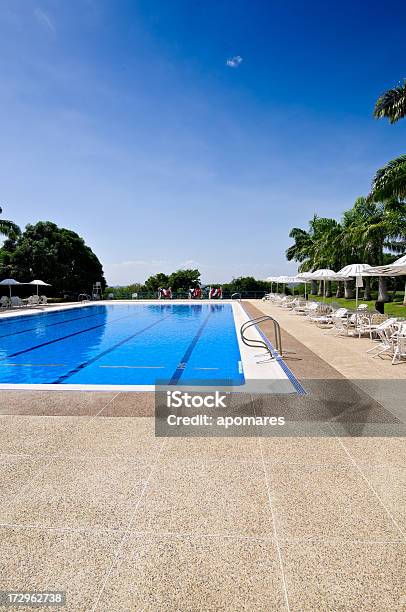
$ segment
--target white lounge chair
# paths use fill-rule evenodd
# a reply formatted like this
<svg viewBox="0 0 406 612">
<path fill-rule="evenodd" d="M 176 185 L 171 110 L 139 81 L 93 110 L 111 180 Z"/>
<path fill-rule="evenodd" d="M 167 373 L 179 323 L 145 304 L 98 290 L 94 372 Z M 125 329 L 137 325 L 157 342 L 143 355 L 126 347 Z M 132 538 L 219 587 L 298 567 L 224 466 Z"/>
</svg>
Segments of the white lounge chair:
<svg viewBox="0 0 406 612">
<path fill-rule="evenodd" d="M 349 326 L 348 315 L 348 309 L 341 307 L 334 311 L 331 315 L 331 320 L 332 326 L 331 330 L 335 336 L 344 335 L 348 335 Z"/>
<path fill-rule="evenodd" d="M 377 344 L 368 350 L 367 353 L 372 354 L 373 357 L 377 357 L 384 353 L 391 352 L 389 353 L 394 354 L 394 340 L 393 336 L 397 330 L 396 326 L 397 324 L 397 318 L 389 318 L 384 321 L 379 325 L 373 329 L 373 333 L 377 338 Z"/>
<path fill-rule="evenodd" d="M 303 314 L 306 310 L 308 304 L 306 300 L 298 297 L 292 307 L 292 312 L 295 314 Z"/>
<path fill-rule="evenodd" d="M 397 320 L 393 318 L 389 319 L 387 315 L 378 313 L 376 313 L 371 316 L 363 316 L 359 318 L 358 324 L 358 328 L 359 336 L 363 334 L 369 334 L 371 341 L 373 338 L 374 334 L 376 334 L 376 330 L 384 324 L 384 327 Z"/>
<path fill-rule="evenodd" d="M 402 323 L 397 333 L 394 353 L 392 361 L 393 366 L 396 362 L 399 363 L 406 358 L 406 323 Z"/>
<path fill-rule="evenodd" d="M 319 303 L 316 308 L 314 312 L 307 316 L 308 320 L 313 323 L 322 324 L 327 324 L 331 323 L 332 307 L 328 304 L 323 303 Z"/>
<path fill-rule="evenodd" d="M 9 297 L 5 296 L 2 296 L 0 300 L 0 307 L 3 309 L 10 307 L 10 301 Z"/>
<path fill-rule="evenodd" d="M 43 295 L 42 296 L 41 294 L 39 303 L 42 305 L 46 305 L 48 303 L 47 300 L 47 296 Z"/>
<path fill-rule="evenodd" d="M 11 306 L 14 307 L 20 307 L 24 306 L 23 302 L 20 297 L 16 296 L 12 296 L 11 299 Z"/>
<path fill-rule="evenodd" d="M 28 305 L 31 306 L 39 305 L 40 301 L 40 299 L 38 295 L 33 295 L 29 297 L 27 301 Z"/>
<path fill-rule="evenodd" d="M 315 313 L 316 310 L 318 306 L 319 302 L 308 302 L 306 306 L 303 311 L 298 311 L 297 314 L 308 316 Z"/>
</svg>

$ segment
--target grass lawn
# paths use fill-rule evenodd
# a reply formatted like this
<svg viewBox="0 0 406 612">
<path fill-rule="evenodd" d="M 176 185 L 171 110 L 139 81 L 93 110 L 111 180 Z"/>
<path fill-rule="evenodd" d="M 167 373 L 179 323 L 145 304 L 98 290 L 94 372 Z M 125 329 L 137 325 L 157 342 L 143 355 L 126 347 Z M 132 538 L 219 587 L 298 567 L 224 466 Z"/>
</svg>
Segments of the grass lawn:
<svg viewBox="0 0 406 612">
<path fill-rule="evenodd" d="M 406 317 L 406 306 L 403 305 L 403 301 L 402 298 L 397 301 L 388 303 L 385 303 L 385 314 L 398 317 Z M 327 298 L 324 300 L 328 303 L 334 302 L 338 303 L 344 307 L 355 310 L 356 304 L 355 300 L 350 300 L 343 298 L 330 297 L 332 298 Z M 369 301 L 365 301 L 360 298 L 359 303 L 367 303 L 370 310 L 374 309 L 375 305 L 375 300 Z M 310 295 L 308 299 L 315 301 L 323 301 L 323 297 Z"/>
</svg>

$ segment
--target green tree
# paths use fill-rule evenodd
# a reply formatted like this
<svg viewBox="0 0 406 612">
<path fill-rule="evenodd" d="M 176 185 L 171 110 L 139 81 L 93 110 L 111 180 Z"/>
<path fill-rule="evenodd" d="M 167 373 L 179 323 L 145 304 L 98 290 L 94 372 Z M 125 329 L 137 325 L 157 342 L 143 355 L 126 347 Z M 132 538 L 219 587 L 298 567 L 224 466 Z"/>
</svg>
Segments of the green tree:
<svg viewBox="0 0 406 612">
<path fill-rule="evenodd" d="M 13 222 L 9 220 L 1 219 L 0 217 L 0 235 L 4 236 L 12 240 L 16 239 L 21 233 L 20 227 Z M 0 206 L 0 216 L 2 213 L 2 209 Z"/>
<path fill-rule="evenodd" d="M 406 117 L 406 78 L 403 83 L 403 84 L 387 91 L 379 97 L 375 105 L 374 112 L 374 118 L 387 118 L 392 124 L 396 122 L 400 119 Z"/>
<path fill-rule="evenodd" d="M 388 164 L 377 171 L 373 180 L 371 191 L 369 198 L 376 202 L 380 202 L 390 198 L 396 198 L 400 200 L 406 200 L 406 155 L 403 154 L 392 160 Z M 389 90 L 379 97 L 375 105 L 374 114 L 375 118 L 387 118 L 392 124 L 405 117 L 406 117 L 406 78 L 402 85 Z"/>
<path fill-rule="evenodd" d="M 227 291 L 231 293 L 260 292 L 264 291 L 264 293 L 270 289 L 270 284 L 265 281 L 255 279 L 254 277 L 239 277 L 237 278 L 233 278 L 231 282 L 222 285 L 223 291 Z"/>
<path fill-rule="evenodd" d="M 406 239 L 406 204 L 393 199 L 383 202 L 373 202 L 370 198 L 360 197 L 356 201 L 352 209 L 345 211 L 342 222 L 343 230 L 343 237 L 342 241 L 349 263 L 368 263 L 372 265 L 381 265 L 385 263 L 385 249 L 396 250 L 400 251 Z M 387 279 L 379 276 L 379 290 L 378 299 L 382 301 L 390 301 L 387 289 Z M 369 279 L 365 276 L 366 286 L 365 300 L 369 298 Z"/>
<path fill-rule="evenodd" d="M 159 273 L 155 275 L 148 278 L 145 282 L 145 286 L 148 291 L 156 291 L 160 288 L 167 288 L 169 285 L 169 277 L 163 273 Z"/>
<path fill-rule="evenodd" d="M 35 225 L 27 225 L 25 230 L 16 241 L 11 254 L 11 269 L 15 277 L 22 281 L 35 278 L 51 283 L 53 291 L 58 294 L 70 293 L 77 294 L 84 292 L 91 293 L 93 282 L 101 281 L 103 290 L 106 286 L 102 266 L 97 257 L 80 236 L 71 230 L 60 228 L 52 222 L 40 222 Z"/>
<path fill-rule="evenodd" d="M 200 274 L 199 270 L 195 269 L 180 269 L 170 274 L 169 277 L 168 282 L 173 291 L 177 291 L 181 289 L 188 290 L 189 288 L 196 287 L 200 285 Z"/>
<path fill-rule="evenodd" d="M 299 271 L 303 272 L 315 270 L 321 268 L 329 268 L 336 269 L 343 266 L 342 245 L 341 237 L 342 235 L 342 229 L 339 223 L 333 219 L 315 216 L 309 223 L 309 228 L 307 231 L 300 228 L 293 228 L 288 236 L 294 240 L 294 244 L 289 247 L 286 252 L 286 256 L 288 260 L 294 260 L 300 262 Z M 317 293 L 316 284 L 313 280 L 312 285 L 312 293 Z M 330 294 L 330 283 L 326 294 Z"/>
<path fill-rule="evenodd" d="M 406 155 L 404 154 L 392 160 L 385 166 L 381 168 L 377 171 L 373 180 L 369 199 L 376 202 L 382 201 L 391 198 L 396 198 L 402 200 L 406 200 Z"/>
</svg>

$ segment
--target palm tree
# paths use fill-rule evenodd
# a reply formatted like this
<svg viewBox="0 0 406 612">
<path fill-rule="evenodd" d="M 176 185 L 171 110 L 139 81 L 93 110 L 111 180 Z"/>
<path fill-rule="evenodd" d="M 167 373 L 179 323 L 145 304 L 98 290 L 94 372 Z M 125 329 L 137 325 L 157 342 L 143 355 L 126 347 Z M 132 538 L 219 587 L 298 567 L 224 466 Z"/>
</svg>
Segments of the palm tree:
<svg viewBox="0 0 406 612">
<path fill-rule="evenodd" d="M 374 118 L 388 118 L 391 124 L 396 122 L 400 119 L 406 117 L 406 78 L 403 83 L 403 84 L 387 91 L 379 97 L 375 105 L 374 112 Z"/>
<path fill-rule="evenodd" d="M 373 180 L 371 191 L 369 195 L 369 199 L 376 202 L 391 198 L 396 198 L 400 200 L 406 200 L 406 155 L 404 154 L 392 160 L 385 166 L 377 171 Z"/>
<path fill-rule="evenodd" d="M 358 198 L 352 210 L 346 212 L 344 223 L 348 242 L 353 245 L 352 257 L 356 254 L 357 259 L 373 265 L 382 265 L 384 261 L 384 248 L 394 250 L 394 244 L 403 244 L 406 233 L 406 203 L 391 199 L 384 202 L 374 202 L 367 198 Z M 379 276 L 379 288 L 378 301 L 389 302 L 389 296 L 387 290 L 387 279 Z"/>
<path fill-rule="evenodd" d="M 14 239 L 20 235 L 21 231 L 19 227 L 13 222 L 9 220 L 0 219 L 0 234 L 8 238 Z M 0 216 L 2 213 L 2 209 L 0 206 Z"/>
<path fill-rule="evenodd" d="M 344 212 L 342 224 L 343 224 L 343 242 L 346 246 L 348 259 L 349 263 L 359 262 L 360 263 L 368 263 L 372 265 L 378 265 L 382 263 L 383 259 L 383 246 L 385 242 L 385 229 L 382 224 L 384 211 L 382 207 L 364 197 L 358 197 L 352 208 Z M 369 277 L 364 277 L 364 299 L 367 300 L 371 299 L 370 288 L 370 281 Z M 381 282 L 381 290 L 382 296 L 386 291 L 384 278 Z"/>
<path fill-rule="evenodd" d="M 394 198 L 398 200 L 406 200 L 406 155 L 402 155 L 390 161 L 386 166 L 378 170 L 373 180 L 371 192 L 369 198 L 376 202 L 383 201 L 387 199 Z M 375 118 L 385 118 L 389 119 L 390 123 L 395 123 L 406 116 L 406 78 L 402 84 L 386 92 L 377 100 L 374 111 Z M 399 210 L 394 212 L 393 219 L 395 223 L 392 227 L 400 240 L 400 243 L 404 242 L 404 236 L 405 232 L 404 223 L 404 216 L 398 214 Z M 406 283 L 405 285 L 404 305 L 406 305 Z M 393 240 L 393 236 L 391 231 L 389 231 L 389 238 Z M 398 225 L 400 221 L 400 227 Z"/>
<path fill-rule="evenodd" d="M 406 199 L 406 155 L 400 155 L 381 168 L 377 171 L 373 180 L 371 192 L 369 198 L 376 202 L 383 201 L 392 197 L 402 200 Z M 393 89 L 389 90 L 379 97 L 375 105 L 374 114 L 375 118 L 388 118 L 390 123 L 394 123 L 406 116 L 406 78 L 402 84 Z"/>
<path fill-rule="evenodd" d="M 288 261 L 294 260 L 295 261 L 300 262 L 299 271 L 303 272 L 313 270 L 312 254 L 313 250 L 313 237 L 312 222 L 308 223 L 310 227 L 309 232 L 300 228 L 293 228 L 288 236 L 294 240 L 294 244 L 287 249 L 286 254 Z M 317 285 L 315 281 L 312 281 L 311 293 L 313 294 L 317 292 Z M 316 219 L 316 215 L 313 220 Z"/>
<path fill-rule="evenodd" d="M 313 218 L 309 223 L 309 230 L 307 231 L 300 228 L 293 228 L 288 236 L 294 240 L 294 244 L 289 247 L 286 252 L 286 256 L 289 261 L 294 260 L 300 262 L 299 270 L 302 272 L 314 270 L 318 268 L 335 268 L 340 267 L 341 261 L 341 252 L 340 245 L 341 227 L 339 223 L 333 219 L 320 217 L 315 214 Z M 317 291 L 316 281 L 312 281 L 312 287 L 311 291 L 314 295 Z M 331 292 L 329 283 L 327 294 Z M 321 283 L 319 289 L 319 294 L 321 294 Z"/>
</svg>

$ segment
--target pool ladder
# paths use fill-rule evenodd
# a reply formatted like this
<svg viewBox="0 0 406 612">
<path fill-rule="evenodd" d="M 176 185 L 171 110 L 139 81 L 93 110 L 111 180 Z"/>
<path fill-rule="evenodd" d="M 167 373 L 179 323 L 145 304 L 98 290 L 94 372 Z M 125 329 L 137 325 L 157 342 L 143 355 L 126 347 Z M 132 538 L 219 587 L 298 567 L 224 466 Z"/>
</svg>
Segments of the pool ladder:
<svg viewBox="0 0 406 612">
<path fill-rule="evenodd" d="M 241 326 L 240 331 L 241 338 L 244 344 L 250 347 L 265 349 L 266 353 L 264 354 L 258 355 L 258 357 L 266 357 L 266 359 L 257 363 L 261 363 L 275 359 L 277 355 L 283 356 L 280 326 L 278 322 L 272 316 L 266 315 L 261 316 L 247 321 Z M 272 352 L 270 345 L 261 339 L 248 338 L 245 334 L 246 331 L 253 326 L 257 326 L 266 321 L 272 321 L 274 326 L 275 346 L 275 352 Z"/>
</svg>

